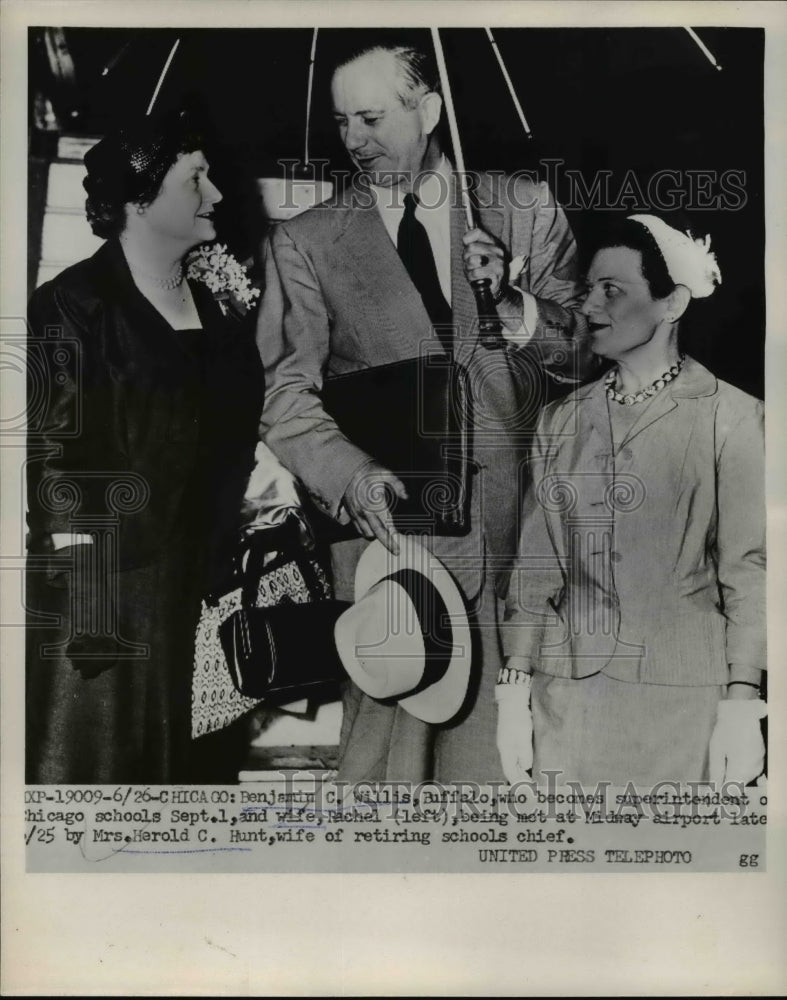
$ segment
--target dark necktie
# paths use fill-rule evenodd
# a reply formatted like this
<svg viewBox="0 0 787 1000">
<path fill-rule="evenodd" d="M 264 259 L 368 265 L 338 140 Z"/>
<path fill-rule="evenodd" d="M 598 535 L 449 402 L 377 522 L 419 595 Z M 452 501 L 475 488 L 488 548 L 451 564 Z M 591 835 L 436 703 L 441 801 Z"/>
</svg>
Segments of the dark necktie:
<svg viewBox="0 0 787 1000">
<path fill-rule="evenodd" d="M 399 226 L 397 240 L 397 250 L 415 286 L 420 294 L 427 312 L 445 350 L 450 354 L 452 349 L 452 312 L 442 293 L 430 242 L 425 228 L 415 216 L 415 210 L 418 203 L 416 198 L 411 192 L 404 197 L 404 214 Z"/>
</svg>

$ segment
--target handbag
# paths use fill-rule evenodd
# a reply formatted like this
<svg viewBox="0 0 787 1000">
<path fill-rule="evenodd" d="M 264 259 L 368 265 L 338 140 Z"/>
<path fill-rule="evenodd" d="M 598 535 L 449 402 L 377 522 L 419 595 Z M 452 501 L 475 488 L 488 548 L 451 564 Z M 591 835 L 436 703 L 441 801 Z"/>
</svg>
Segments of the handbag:
<svg viewBox="0 0 787 1000">
<path fill-rule="evenodd" d="M 439 535 L 465 535 L 470 529 L 470 453 L 471 403 L 467 374 L 462 366 L 444 354 L 431 353 L 424 356 L 326 378 L 322 392 L 322 404 L 347 438 L 397 475 L 406 487 L 409 498 L 388 497 L 396 530 Z"/>
<path fill-rule="evenodd" d="M 322 622 L 322 605 L 332 606 L 332 590 L 319 554 L 306 551 L 300 541 L 298 517 L 290 516 L 283 524 L 252 531 L 242 543 L 235 557 L 232 577 L 222 592 L 209 595 L 203 602 L 195 639 L 194 668 L 192 678 L 192 739 L 225 727 L 253 709 L 262 701 L 283 704 L 307 693 L 311 696 L 333 693 L 337 682 L 284 685 L 283 658 L 279 651 L 288 648 L 288 659 L 292 654 L 290 634 L 314 637 L 314 641 L 307 644 L 311 655 L 302 657 L 315 665 L 311 680 L 320 675 L 320 663 L 326 662 L 335 667 L 332 634 L 329 643 L 323 631 L 320 641 L 309 623 L 315 615 Z M 271 632 L 279 644 L 273 647 L 278 669 L 273 677 L 266 665 L 266 657 L 271 658 L 267 635 L 249 648 L 249 656 L 236 656 L 234 639 L 229 640 L 230 658 L 226 654 L 219 632 L 225 624 L 232 633 L 231 618 L 242 611 L 247 618 L 249 610 L 277 611 L 279 607 L 293 611 L 287 621 L 280 615 Z M 336 611 L 337 618 L 346 605 L 342 603 Z M 248 632 L 258 636 L 257 626 Z M 256 680 L 258 674 L 271 683 Z"/>
<path fill-rule="evenodd" d="M 335 645 L 333 629 L 337 619 L 349 604 L 333 599 L 316 570 L 315 564 L 299 541 L 295 519 L 288 519 L 277 537 L 277 557 L 271 562 L 266 562 L 264 549 L 259 546 L 251 548 L 244 571 L 240 607 L 219 625 L 219 636 L 230 676 L 236 689 L 241 695 L 280 704 L 328 693 L 335 690 L 344 673 Z M 259 598 L 261 587 L 287 566 L 300 577 L 306 589 L 306 600 L 294 598 L 293 593 L 279 593 L 279 599 L 261 604 Z"/>
</svg>

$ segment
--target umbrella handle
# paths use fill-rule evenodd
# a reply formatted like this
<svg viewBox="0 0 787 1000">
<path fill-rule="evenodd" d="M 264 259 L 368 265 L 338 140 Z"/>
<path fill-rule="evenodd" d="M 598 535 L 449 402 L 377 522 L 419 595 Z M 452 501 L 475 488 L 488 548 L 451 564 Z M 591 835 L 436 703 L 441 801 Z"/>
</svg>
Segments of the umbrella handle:
<svg viewBox="0 0 787 1000">
<path fill-rule="evenodd" d="M 505 346 L 505 340 L 502 335 L 502 324 L 497 314 L 494 301 L 491 292 L 491 281 L 487 278 L 480 278 L 470 282 L 474 295 L 479 318 L 480 344 L 487 349 L 495 349 Z"/>
<path fill-rule="evenodd" d="M 467 230 L 474 228 L 473 209 L 468 188 L 464 159 L 446 66 L 438 29 L 432 26 L 431 31 L 439 74 L 460 184 L 462 201 L 465 212 Z M 491 281 L 485 278 L 469 282 L 474 294 L 479 321 L 479 341 L 485 349 L 497 349 L 506 345 L 502 334 L 502 324 L 496 312 L 494 301 L 491 294 Z"/>
</svg>

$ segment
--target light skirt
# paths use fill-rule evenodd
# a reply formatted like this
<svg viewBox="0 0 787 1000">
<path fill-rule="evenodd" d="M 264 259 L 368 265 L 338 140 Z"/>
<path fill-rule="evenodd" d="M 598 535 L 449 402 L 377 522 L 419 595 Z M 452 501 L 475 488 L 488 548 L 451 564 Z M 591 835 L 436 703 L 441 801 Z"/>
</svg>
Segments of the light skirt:
<svg viewBox="0 0 787 1000">
<path fill-rule="evenodd" d="M 600 673 L 581 679 L 558 678 L 535 672 L 531 692 L 531 704 L 534 728 L 534 778 L 540 783 L 549 781 L 544 771 L 560 771 L 553 781 L 560 785 L 569 780 L 594 784 L 602 780 L 624 788 L 629 782 L 640 787 L 651 787 L 661 781 L 685 781 L 708 780 L 708 746 L 723 688 L 719 686 L 690 687 L 623 682 Z"/>
</svg>

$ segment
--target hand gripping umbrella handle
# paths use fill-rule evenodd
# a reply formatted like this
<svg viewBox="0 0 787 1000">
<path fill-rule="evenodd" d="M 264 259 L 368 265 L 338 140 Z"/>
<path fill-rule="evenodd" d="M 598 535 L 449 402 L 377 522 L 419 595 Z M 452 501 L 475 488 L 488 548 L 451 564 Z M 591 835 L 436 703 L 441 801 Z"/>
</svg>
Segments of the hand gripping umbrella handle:
<svg viewBox="0 0 787 1000">
<path fill-rule="evenodd" d="M 445 61 L 438 29 L 432 26 L 431 30 L 446 111 L 460 183 L 462 200 L 465 211 L 468 231 L 475 226 L 463 155 Z M 474 294 L 479 320 L 479 340 L 484 348 L 493 349 L 504 347 L 506 342 L 502 335 L 502 324 L 496 312 L 494 301 L 491 294 L 491 283 L 488 278 L 474 280 L 470 282 Z"/>
</svg>

